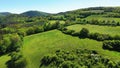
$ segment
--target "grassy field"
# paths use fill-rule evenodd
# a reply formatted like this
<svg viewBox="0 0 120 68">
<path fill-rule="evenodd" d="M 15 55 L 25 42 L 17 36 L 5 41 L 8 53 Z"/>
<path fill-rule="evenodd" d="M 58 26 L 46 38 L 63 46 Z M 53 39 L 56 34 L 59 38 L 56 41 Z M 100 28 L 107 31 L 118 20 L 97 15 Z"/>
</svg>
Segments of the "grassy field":
<svg viewBox="0 0 120 68">
<path fill-rule="evenodd" d="M 106 26 L 92 25 L 88 25 L 90 24 L 85 25 L 75 24 L 77 25 L 68 26 L 67 28 L 72 30 L 76 30 L 74 31 L 78 32 L 83 28 L 85 28 L 89 29 L 90 33 L 96 33 L 94 32 L 105 34 L 109 34 L 113 36 L 118 35 L 120 35 L 120 26 L 113 27 L 111 26 Z"/>
<path fill-rule="evenodd" d="M 55 20 L 51 20 L 50 23 L 53 24 L 57 21 Z M 64 21 L 60 21 L 61 24 L 64 24 L 66 22 Z"/>
<path fill-rule="evenodd" d="M 57 30 L 54 30 L 50 31 L 42 33 L 36 34 L 29 36 L 25 37 L 24 40 L 24 44 L 22 49 L 21 50 L 22 54 L 23 52 L 24 57 L 26 57 L 28 62 L 27 68 L 39 68 L 40 62 L 40 60 L 43 56 L 51 53 L 51 54 L 55 52 L 55 51 L 59 49 L 70 50 L 78 48 L 84 48 L 92 50 L 95 50 L 102 55 L 112 59 L 112 60 L 117 61 L 119 60 L 120 62 L 120 53 L 118 52 L 111 51 L 105 50 L 102 49 L 102 43 L 100 42 L 94 41 L 96 40 L 84 39 L 79 39 L 78 37 L 74 37 L 67 35 L 64 34 Z"/>
<path fill-rule="evenodd" d="M 3 55 L 5 56 L 1 56 L 0 59 L 0 68 L 7 68 L 6 63 L 9 59 L 10 61 L 10 57 L 7 55 Z"/>
<path fill-rule="evenodd" d="M 84 18 L 89 21 L 90 20 L 94 19 L 95 20 L 103 21 L 103 20 L 107 21 L 107 20 L 111 21 L 115 20 L 113 21 L 120 22 L 120 18 L 115 18 L 103 17 L 103 15 L 90 15 L 92 16 L 88 16 L 87 18 Z"/>
</svg>

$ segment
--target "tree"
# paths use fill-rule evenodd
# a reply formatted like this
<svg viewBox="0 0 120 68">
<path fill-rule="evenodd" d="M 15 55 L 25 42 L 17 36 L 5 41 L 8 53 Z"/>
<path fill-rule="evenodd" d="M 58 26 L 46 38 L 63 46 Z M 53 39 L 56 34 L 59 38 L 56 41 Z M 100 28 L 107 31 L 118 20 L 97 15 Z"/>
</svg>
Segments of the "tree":
<svg viewBox="0 0 120 68">
<path fill-rule="evenodd" d="M 87 28 L 82 28 L 81 32 L 80 30 L 80 35 L 79 36 L 80 38 L 84 38 L 88 37 L 89 31 Z"/>
<path fill-rule="evenodd" d="M 109 41 L 104 41 L 103 44 L 103 49 L 113 50 L 116 51 L 120 52 L 120 41 L 118 40 L 107 40 Z"/>
<path fill-rule="evenodd" d="M 62 68 L 80 68 L 76 65 L 78 64 L 75 64 L 70 61 L 65 61 L 59 66 Z"/>
<path fill-rule="evenodd" d="M 10 54 L 11 58 L 11 60 L 10 60 L 6 63 L 8 68 L 26 68 L 27 62 L 25 58 L 20 54 L 22 53 L 18 53 L 14 52 Z"/>
<path fill-rule="evenodd" d="M 31 28 L 28 28 L 27 33 L 27 35 L 30 35 L 35 33 L 35 31 L 33 27 L 29 27 Z"/>
<path fill-rule="evenodd" d="M 22 38 L 17 34 L 12 34 L 10 38 L 11 42 L 11 43 L 7 48 L 7 52 L 15 51 L 19 48 L 20 48 L 21 45 L 22 47 Z"/>
<path fill-rule="evenodd" d="M 60 27 L 60 21 L 56 21 L 55 23 L 50 26 L 52 26 L 51 29 L 55 29 Z"/>
</svg>

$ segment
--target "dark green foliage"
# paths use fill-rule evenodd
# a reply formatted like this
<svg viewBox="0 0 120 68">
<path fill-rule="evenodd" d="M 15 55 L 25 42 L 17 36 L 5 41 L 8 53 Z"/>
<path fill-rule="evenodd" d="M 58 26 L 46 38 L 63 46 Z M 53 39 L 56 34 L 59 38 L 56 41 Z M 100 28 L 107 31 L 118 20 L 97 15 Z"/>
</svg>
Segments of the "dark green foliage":
<svg viewBox="0 0 120 68">
<path fill-rule="evenodd" d="M 82 19 L 84 20 L 79 20 L 75 22 L 78 24 L 89 24 L 98 25 L 107 26 L 105 25 L 110 26 L 120 26 L 119 22 L 117 22 L 113 20 L 114 21 L 106 20 L 101 20 L 103 21 L 95 19 L 89 20 Z"/>
<path fill-rule="evenodd" d="M 105 17 L 109 17 L 120 18 L 120 14 L 118 13 L 110 13 L 112 14 L 107 14 L 107 16 Z"/>
<path fill-rule="evenodd" d="M 108 34 L 104 34 L 96 33 L 89 33 L 89 30 L 85 28 L 83 28 L 80 32 L 80 33 L 73 31 L 75 30 L 70 30 L 66 28 L 63 28 L 61 31 L 66 34 L 68 34 L 74 36 L 79 36 L 79 38 L 88 38 L 93 39 L 98 41 L 111 40 L 120 40 L 120 36 L 118 35 L 112 36 Z"/>
<path fill-rule="evenodd" d="M 103 48 L 106 49 L 110 50 L 119 51 L 120 53 L 120 41 L 118 40 L 110 40 L 108 41 L 104 41 L 103 44 Z"/>
<path fill-rule="evenodd" d="M 114 41 L 115 40 L 120 40 L 120 36 L 118 35 L 116 35 L 112 37 Z"/>
<path fill-rule="evenodd" d="M 29 17 L 42 16 L 48 16 L 50 14 L 48 13 L 36 11 L 28 11 L 21 14 L 22 15 L 29 16 Z"/>
<path fill-rule="evenodd" d="M 60 21 L 57 21 L 53 24 L 51 24 L 51 29 L 56 29 L 60 27 Z"/>
<path fill-rule="evenodd" d="M 31 27 L 27 28 L 26 34 L 29 35 L 38 33 L 43 32 L 44 32 L 44 27 L 42 26 L 37 27 L 39 26 L 33 26 L 35 27 Z M 24 35 L 24 34 L 23 33 L 23 35 Z"/>
<path fill-rule="evenodd" d="M 89 30 L 86 28 L 82 28 L 80 32 L 80 33 L 79 37 L 82 38 L 87 38 L 89 33 Z"/>
<path fill-rule="evenodd" d="M 59 16 L 55 15 L 52 15 L 48 16 L 48 19 L 51 20 L 64 20 L 64 16 L 60 16 L 58 15 Z"/>
<path fill-rule="evenodd" d="M 81 34 L 78 32 L 74 32 L 76 31 L 72 32 L 72 36 L 79 36 Z"/>
<path fill-rule="evenodd" d="M 35 33 L 37 33 L 44 32 L 44 28 L 39 26 L 40 27 L 35 26 L 37 27 L 34 27 Z"/>
<path fill-rule="evenodd" d="M 6 63 L 8 68 L 26 68 L 27 62 L 25 58 L 19 53 L 13 52 L 14 53 L 10 54 L 11 58 L 11 60 L 10 60 Z"/>
<path fill-rule="evenodd" d="M 106 34 L 95 33 L 91 33 L 90 35 L 89 33 L 89 38 L 94 39 L 100 41 L 109 40 L 113 39 L 110 35 Z"/>
<path fill-rule="evenodd" d="M 23 37 L 27 35 L 25 31 L 18 31 L 18 33 L 17 31 L 18 35 L 22 36 Z"/>
<path fill-rule="evenodd" d="M 21 38 L 18 34 L 14 33 L 16 34 L 12 34 L 4 35 L 2 40 L 0 40 L 0 53 L 1 55 L 6 53 L 19 50 L 20 46 L 22 46 L 22 43 L 23 39 L 21 35 Z"/>
<path fill-rule="evenodd" d="M 67 20 L 66 20 L 64 24 L 64 26 L 68 26 L 76 24 L 76 22 L 75 21 Z"/>
<path fill-rule="evenodd" d="M 28 28 L 27 33 L 27 35 L 30 35 L 35 33 L 35 31 L 33 27 L 29 27 L 31 28 Z"/>
<path fill-rule="evenodd" d="M 60 66 L 60 68 L 79 68 L 79 66 L 78 66 L 74 63 L 70 61 L 67 61 L 63 62 Z"/>
<path fill-rule="evenodd" d="M 16 29 L 7 27 L 0 30 L 1 35 L 2 34 L 8 34 L 15 33 L 15 30 Z"/>
<path fill-rule="evenodd" d="M 88 68 L 95 68 L 93 67 L 100 68 L 118 68 L 120 66 L 119 63 L 116 63 L 112 61 L 109 59 L 103 57 L 99 55 L 96 51 L 92 50 L 82 49 L 78 49 L 70 51 L 61 50 L 57 50 L 55 54 L 51 55 L 44 56 L 40 62 L 41 62 L 40 68 L 43 66 L 55 67 L 64 68 L 79 68 L 83 67 Z"/>
<path fill-rule="evenodd" d="M 67 31 L 62 31 L 66 34 L 70 34 L 70 35 L 74 33 L 76 31 L 72 30 L 65 30 Z"/>
</svg>

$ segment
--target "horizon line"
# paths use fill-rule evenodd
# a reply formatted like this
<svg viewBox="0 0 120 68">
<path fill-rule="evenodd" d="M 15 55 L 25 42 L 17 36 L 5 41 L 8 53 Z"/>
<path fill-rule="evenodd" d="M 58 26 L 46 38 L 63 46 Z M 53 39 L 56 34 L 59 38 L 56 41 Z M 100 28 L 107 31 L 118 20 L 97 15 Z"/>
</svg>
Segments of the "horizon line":
<svg viewBox="0 0 120 68">
<path fill-rule="evenodd" d="M 92 7 L 83 7 L 75 9 L 67 10 L 66 11 L 54 12 L 52 12 L 54 13 L 45 11 L 39 10 L 32 9 L 34 10 L 31 9 L 26 11 L 18 12 L 19 13 L 15 12 L 3 11 L 1 12 L 0 10 L 0 13 L 5 13 L 6 12 L 14 14 L 20 14 L 30 11 L 35 11 L 48 13 L 53 14 L 63 13 L 61 12 L 65 13 L 63 12 L 73 11 L 81 9 L 94 8 L 96 7 L 94 6 L 90 6 Z M 120 7 L 120 6 L 95 6 L 98 7 Z"/>
</svg>

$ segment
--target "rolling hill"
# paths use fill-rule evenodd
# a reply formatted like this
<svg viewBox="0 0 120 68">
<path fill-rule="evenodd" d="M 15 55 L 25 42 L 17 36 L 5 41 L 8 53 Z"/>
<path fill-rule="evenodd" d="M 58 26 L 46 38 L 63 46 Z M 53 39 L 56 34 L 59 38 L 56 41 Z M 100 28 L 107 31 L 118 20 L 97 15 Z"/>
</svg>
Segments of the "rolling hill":
<svg viewBox="0 0 120 68">
<path fill-rule="evenodd" d="M 29 17 L 40 16 L 45 16 L 49 15 L 49 13 L 37 11 L 28 11 L 23 13 L 20 15 L 31 16 Z"/>
<path fill-rule="evenodd" d="M 0 16 L 4 16 L 11 15 L 13 13 L 7 12 L 0 12 Z"/>
</svg>

